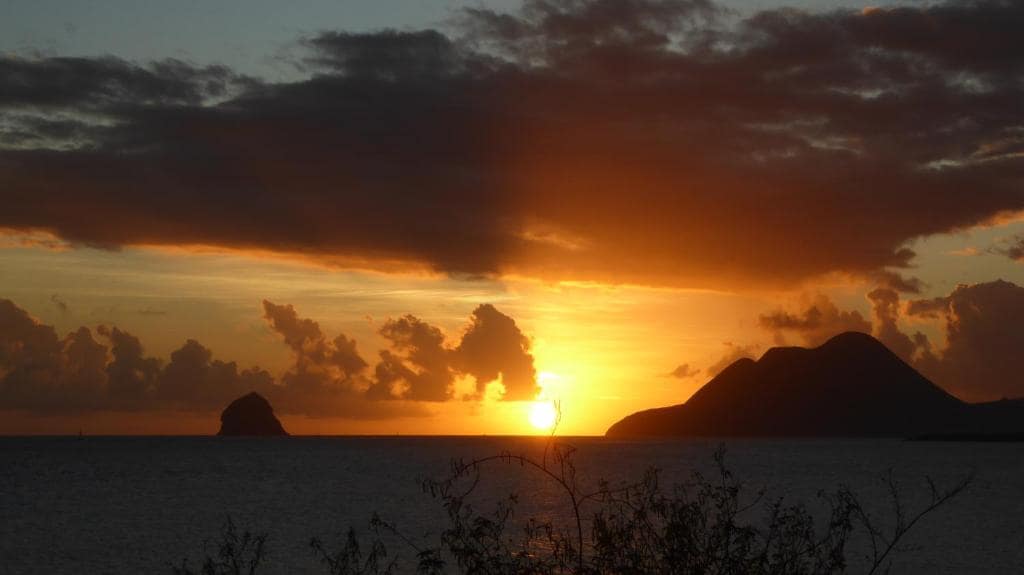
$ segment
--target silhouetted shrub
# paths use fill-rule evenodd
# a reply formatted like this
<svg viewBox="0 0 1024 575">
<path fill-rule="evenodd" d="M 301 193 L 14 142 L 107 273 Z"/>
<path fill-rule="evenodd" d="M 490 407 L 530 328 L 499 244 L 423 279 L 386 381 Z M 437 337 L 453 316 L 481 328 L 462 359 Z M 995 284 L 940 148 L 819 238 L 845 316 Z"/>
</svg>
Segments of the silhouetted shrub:
<svg viewBox="0 0 1024 575">
<path fill-rule="evenodd" d="M 199 571 L 194 571 L 189 567 L 187 559 L 182 561 L 181 566 L 172 566 L 172 572 L 176 575 L 255 575 L 264 559 L 265 547 L 267 536 L 263 534 L 254 534 L 247 530 L 240 534 L 230 516 L 225 519 L 221 529 L 221 538 L 218 544 L 215 556 L 207 554 L 203 561 Z"/>
<path fill-rule="evenodd" d="M 415 560 L 400 570 L 427 574 L 450 573 L 504 573 L 642 574 L 829 574 L 846 572 L 849 537 L 856 531 L 862 532 L 868 545 L 866 573 L 886 572 L 898 543 L 920 519 L 963 491 L 971 481 L 970 475 L 944 491 L 928 480 L 930 501 L 915 513 L 908 513 L 892 473 L 884 478 L 890 495 L 893 513 L 884 532 L 850 489 L 842 487 L 831 493 L 818 493 L 829 512 L 820 525 L 804 505 L 765 499 L 763 491 L 750 494 L 726 467 L 723 448 L 715 452 L 715 475 L 708 478 L 696 471 L 685 483 L 663 488 L 657 470 L 649 470 L 638 483 L 615 487 L 603 482 L 593 492 L 582 491 L 577 483 L 573 448 L 552 442 L 539 458 L 506 453 L 465 462 L 453 461 L 448 478 L 424 481 L 424 490 L 440 502 L 447 513 L 448 524 L 431 544 L 411 541 L 395 526 L 376 517 L 371 521 L 370 562 L 362 559 L 360 538 L 350 529 L 341 551 L 332 555 L 332 574 L 390 573 L 400 568 L 397 555 L 385 564 L 379 560 L 389 555 L 380 534 L 387 532 L 403 541 L 415 553 Z M 568 527 L 530 517 L 518 524 L 512 520 L 517 498 L 514 494 L 496 503 L 493 509 L 483 514 L 468 502 L 486 465 L 512 464 L 537 473 L 558 486 L 570 504 L 574 516 Z M 347 570 L 334 568 L 345 565 L 357 566 Z M 314 545 L 322 551 L 322 544 L 314 539 Z M 375 564 L 380 570 L 366 569 Z"/>
<path fill-rule="evenodd" d="M 851 535 L 858 532 L 867 546 L 865 570 L 869 574 L 888 571 L 896 546 L 919 520 L 963 491 L 971 483 L 971 475 L 942 491 L 929 479 L 929 502 L 917 511 L 908 512 L 893 474 L 884 477 L 893 513 L 881 524 L 863 507 L 854 492 L 844 487 L 818 496 L 828 510 L 818 523 L 804 504 L 787 504 L 781 499 L 767 500 L 763 491 L 751 492 L 727 469 L 723 448 L 714 453 L 715 473 L 708 478 L 697 471 L 683 483 L 664 488 L 656 470 L 649 470 L 639 482 L 616 486 L 601 481 L 593 491 L 584 491 L 577 480 L 573 449 L 552 439 L 537 457 L 504 453 L 469 461 L 453 460 L 447 477 L 422 482 L 422 489 L 442 505 L 448 521 L 435 538 L 423 541 L 407 537 L 399 527 L 374 514 L 365 538 L 350 527 L 333 550 L 318 539 L 311 539 L 311 550 L 332 575 L 369 575 L 399 573 L 535 574 L 568 573 L 577 575 L 658 573 L 696 575 L 740 574 L 763 575 L 820 575 L 846 572 Z M 539 475 L 557 486 L 572 509 L 572 518 L 563 524 L 531 517 L 515 522 L 516 494 L 494 502 L 493 508 L 483 513 L 470 502 L 487 466 L 508 464 Z M 205 558 L 202 575 L 254 574 L 263 556 L 265 535 L 238 534 L 230 520 L 225 525 L 217 557 Z M 192 575 L 185 562 L 173 571 L 178 575 Z"/>
</svg>

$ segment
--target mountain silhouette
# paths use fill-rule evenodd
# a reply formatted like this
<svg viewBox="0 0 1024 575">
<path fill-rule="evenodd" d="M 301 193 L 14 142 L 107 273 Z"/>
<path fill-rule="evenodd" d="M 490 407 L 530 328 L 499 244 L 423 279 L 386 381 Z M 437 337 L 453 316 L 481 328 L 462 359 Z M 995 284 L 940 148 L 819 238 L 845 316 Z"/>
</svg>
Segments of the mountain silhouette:
<svg viewBox="0 0 1024 575">
<path fill-rule="evenodd" d="M 221 419 L 222 424 L 218 435 L 225 436 L 282 436 L 288 434 L 274 414 L 271 406 L 265 398 L 257 393 L 252 392 L 235 400 L 222 412 Z"/>
<path fill-rule="evenodd" d="M 759 360 L 739 359 L 714 377 L 683 404 L 638 412 L 624 418 L 610 427 L 605 435 L 615 437 L 644 436 L 915 436 L 944 437 L 948 434 L 1010 433 L 1024 431 L 1024 401 L 1006 401 L 969 405 L 939 388 L 870 335 L 849 331 L 836 336 L 817 348 L 779 347 L 768 350 Z"/>
</svg>

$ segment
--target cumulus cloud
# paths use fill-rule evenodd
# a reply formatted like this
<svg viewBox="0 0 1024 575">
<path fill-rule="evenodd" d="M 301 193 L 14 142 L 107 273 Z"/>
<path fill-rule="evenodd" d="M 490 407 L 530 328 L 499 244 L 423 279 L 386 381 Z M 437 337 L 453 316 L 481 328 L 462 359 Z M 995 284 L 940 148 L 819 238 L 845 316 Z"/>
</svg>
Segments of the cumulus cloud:
<svg viewBox="0 0 1024 575">
<path fill-rule="evenodd" d="M 680 365 L 666 375 L 680 379 L 685 379 L 695 377 L 700 374 L 701 370 L 692 368 L 688 363 L 680 364 Z"/>
<path fill-rule="evenodd" d="M 912 337 L 902 332 L 898 324 L 901 313 L 899 295 L 896 290 L 885 288 L 877 288 L 866 295 L 873 304 L 873 312 L 875 319 L 874 336 L 905 361 L 912 362 L 918 349 L 927 342 L 927 338 L 921 333 L 917 333 Z"/>
<path fill-rule="evenodd" d="M 220 410 L 232 400 L 251 390 L 268 396 L 275 390 L 274 379 L 269 373 L 258 368 L 244 369 L 240 371 L 236 363 L 214 359 L 211 350 L 191 338 L 180 348 L 171 353 L 170 360 L 158 376 L 154 395 L 157 399 L 167 400 L 180 407 L 207 410 Z"/>
<path fill-rule="evenodd" d="M 1014 235 L 993 246 L 989 249 L 990 252 L 1007 257 L 1012 260 L 1019 262 L 1024 263 L 1024 235 Z"/>
<path fill-rule="evenodd" d="M 500 382 L 502 387 L 501 399 L 509 401 L 532 400 L 539 391 L 533 357 L 530 353 L 530 342 L 512 319 L 489 304 L 482 304 L 473 311 L 470 322 L 457 345 L 449 347 L 443 332 L 411 315 L 390 320 L 382 326 L 379 333 L 391 342 L 393 349 L 381 351 L 381 361 L 375 369 L 376 381 L 369 391 L 370 396 L 385 398 L 401 398 L 431 401 L 445 401 L 455 396 L 454 381 L 458 375 L 471 376 L 475 382 L 474 390 L 467 399 L 481 399 L 489 383 Z"/>
<path fill-rule="evenodd" d="M 318 416 L 334 416 L 364 418 L 383 418 L 398 415 L 415 415 L 423 411 L 413 406 L 389 404 L 371 401 L 379 398 L 365 392 L 372 382 L 365 375 L 368 365 L 358 352 L 355 341 L 340 333 L 332 340 L 325 335 L 316 321 L 300 317 L 292 305 L 280 305 L 263 300 L 264 316 L 271 328 L 280 335 L 293 352 L 294 364 L 281 376 L 279 385 L 268 389 L 268 397 L 275 406 L 282 411 Z"/>
<path fill-rule="evenodd" d="M 898 291 L 880 286 L 866 294 L 872 304 L 874 325 L 869 325 L 857 312 L 819 311 L 825 305 L 819 302 L 799 315 L 780 311 L 761 316 L 761 326 L 776 332 L 792 332 L 802 335 L 805 345 L 814 345 L 850 327 L 842 322 L 830 323 L 822 318 L 855 318 L 861 331 L 870 332 L 896 354 L 954 395 L 969 401 L 989 401 L 1007 397 L 1024 397 L 1024 331 L 1015 328 L 1024 324 L 1024 287 L 1003 280 L 959 286 L 948 295 L 902 302 Z M 945 336 L 945 346 L 935 345 L 924 332 L 905 329 L 906 324 L 933 323 Z M 730 346 L 729 352 L 711 371 L 718 371 L 739 357 L 750 356 L 754 347 Z"/>
<path fill-rule="evenodd" d="M 991 282 L 959 286 L 945 297 L 910 302 L 907 309 L 910 316 L 932 317 L 940 320 L 946 335 L 946 347 L 933 353 L 929 349 L 919 363 L 922 369 L 939 383 L 958 396 L 974 401 L 995 400 L 1004 397 L 1024 397 L 1024 331 L 1017 327 L 1024 325 L 1024 287 L 1002 280 Z"/>
<path fill-rule="evenodd" d="M 25 409 L 60 410 L 75 409 L 79 404 L 88 409 L 95 391 L 106 383 L 106 348 L 96 342 L 87 328 L 82 328 L 60 340 L 53 327 L 39 324 L 25 311 L 8 300 L 0 299 L 0 403 Z"/>
<path fill-rule="evenodd" d="M 826 295 L 816 295 L 811 304 L 801 312 L 795 314 L 781 309 L 758 317 L 760 326 L 776 334 L 776 340 L 780 343 L 784 342 L 783 334 L 790 333 L 798 334 L 803 344 L 813 347 L 820 345 L 836 334 L 848 331 L 871 332 L 872 325 L 857 310 L 849 311 L 840 310 Z"/>
<path fill-rule="evenodd" d="M 802 346 L 817 347 L 835 335 L 849 331 L 854 331 L 872 334 L 905 361 L 912 363 L 929 350 L 931 345 L 926 335 L 920 332 L 905 334 L 899 324 L 900 320 L 905 314 L 900 296 L 901 291 L 917 292 L 916 280 L 904 285 L 905 280 L 899 275 L 893 277 L 882 275 L 877 277 L 881 285 L 865 294 L 872 306 L 872 321 L 866 318 L 858 310 L 842 310 L 826 296 L 818 294 L 811 304 L 799 313 L 780 310 L 759 316 L 759 326 L 774 333 L 776 344 L 785 345 L 787 334 L 797 335 Z M 917 309 L 921 309 L 924 303 L 917 303 Z"/>
<path fill-rule="evenodd" d="M 356 342 L 340 333 L 333 341 L 326 339 L 317 322 L 307 318 L 300 318 L 292 305 L 279 305 L 263 300 L 264 316 L 274 331 L 283 336 L 285 343 L 293 350 L 295 357 L 294 374 L 320 370 L 331 372 L 333 377 L 342 381 L 349 381 L 366 369 L 367 365 L 356 349 Z"/>
<path fill-rule="evenodd" d="M 98 333 L 109 340 L 112 360 L 106 367 L 108 393 L 116 399 L 126 401 L 138 401 L 153 392 L 156 380 L 161 368 L 160 361 L 156 358 L 144 356 L 143 347 L 139 338 L 118 328 L 101 325 L 97 329 Z"/>
<path fill-rule="evenodd" d="M 1019 262 L 1024 262 L 1024 237 L 1019 236 L 1015 238 L 1015 243 L 1008 248 L 1006 252 L 1007 257 L 1008 257 Z"/>
<path fill-rule="evenodd" d="M 724 342 L 727 349 L 721 358 L 707 368 L 707 373 L 710 378 L 716 376 L 727 367 L 736 361 L 743 358 L 755 359 L 758 355 L 761 347 L 756 344 L 742 345 L 729 342 Z"/>
<path fill-rule="evenodd" d="M 919 294 L 926 285 L 920 279 L 913 277 L 907 277 L 891 270 L 881 270 L 870 275 L 878 287 L 902 293 Z"/>
<path fill-rule="evenodd" d="M 392 413 L 401 408 L 394 405 L 396 399 L 406 406 L 416 402 L 440 402 L 456 399 L 481 399 L 486 385 L 499 381 L 505 389 L 501 399 L 514 401 L 533 399 L 539 390 L 528 338 L 521 332 L 512 319 L 489 304 L 480 305 L 472 313 L 469 324 L 457 344 L 450 343 L 442 330 L 411 314 L 385 321 L 378 332 L 389 344 L 389 349 L 379 350 L 379 360 L 372 370 L 356 350 L 356 342 L 341 334 L 330 341 L 323 333 L 318 323 L 308 318 L 300 318 L 293 306 L 263 301 L 265 318 L 293 351 L 296 364 L 282 376 L 280 389 L 270 391 L 283 397 L 279 400 L 286 410 L 291 406 L 300 411 L 362 414 L 371 413 Z M 458 396 L 455 389 L 456 377 L 473 376 L 477 391 L 465 397 Z"/>
<path fill-rule="evenodd" d="M 76 398 L 95 396 L 102 389 L 106 382 L 107 350 L 105 346 L 93 338 L 90 330 L 85 327 L 80 327 L 65 338 L 61 346 L 62 372 L 55 380 L 63 383 L 69 388 L 79 392 L 71 395 Z"/>
<path fill-rule="evenodd" d="M 1018 47 L 1024 4 L 990 0 L 827 12 L 765 9 L 739 22 L 704 0 L 594 0 L 565 3 L 528 0 L 518 12 L 466 9 L 450 31 L 325 32 L 304 40 L 307 79 L 274 83 L 244 78 L 223 67 L 196 67 L 172 60 L 144 66 L 109 58 L 0 58 L 0 228 L 50 231 L 66 241 L 110 247 L 129 244 L 200 244 L 301 253 L 328 262 L 392 269 L 414 265 L 469 276 L 511 272 L 535 276 L 695 286 L 786 284 L 834 271 L 866 276 L 906 266 L 914 256 L 906 241 L 987 221 L 1002 211 L 1024 209 L 1021 100 L 1024 53 Z M 901 279 L 897 291 L 914 292 L 920 285 Z"/>
<path fill-rule="evenodd" d="M 392 350 L 383 350 L 380 354 L 380 362 L 375 369 L 376 381 L 369 391 L 370 396 L 382 398 L 404 398 L 428 401 L 446 401 L 451 395 L 454 376 L 451 365 L 451 351 L 444 345 L 445 337 L 441 330 L 411 315 L 407 315 L 401 318 L 388 320 L 380 329 L 380 334 L 391 342 Z"/>
<path fill-rule="evenodd" d="M 487 385 L 498 381 L 504 388 L 503 400 L 529 400 L 539 391 L 529 341 L 511 318 L 489 304 L 476 307 L 460 340 L 452 344 L 440 329 L 410 315 L 386 321 L 379 332 L 389 343 L 372 371 L 357 349 L 356 341 L 342 334 L 329 338 L 314 319 L 300 317 L 293 306 L 263 301 L 264 320 L 292 351 L 293 362 L 278 378 L 257 367 L 246 368 L 215 358 L 209 348 L 190 338 L 165 361 L 146 355 L 141 339 L 115 326 L 99 326 L 95 333 L 83 326 L 60 339 L 53 327 L 40 323 L 9 300 L 0 299 L 0 409 L 19 409 L 47 413 L 72 411 L 172 409 L 215 412 L 240 395 L 254 390 L 268 397 L 279 412 L 321 417 L 378 418 L 427 414 L 421 403 L 465 399 L 480 400 Z M 474 377 L 477 390 L 465 397 L 455 395 L 455 377 Z"/>
<path fill-rule="evenodd" d="M 56 294 L 50 296 L 50 300 L 57 309 L 61 314 L 65 314 L 69 313 L 69 307 L 67 303 L 61 298 Z"/>
<path fill-rule="evenodd" d="M 457 369 L 475 377 L 477 397 L 485 392 L 485 385 L 500 378 L 504 389 L 503 400 L 532 400 L 539 391 L 533 357 L 530 353 L 530 342 L 515 323 L 514 319 L 498 311 L 493 305 L 484 304 L 477 307 L 472 314 L 470 325 L 463 335 L 460 343 L 454 351 Z"/>
</svg>

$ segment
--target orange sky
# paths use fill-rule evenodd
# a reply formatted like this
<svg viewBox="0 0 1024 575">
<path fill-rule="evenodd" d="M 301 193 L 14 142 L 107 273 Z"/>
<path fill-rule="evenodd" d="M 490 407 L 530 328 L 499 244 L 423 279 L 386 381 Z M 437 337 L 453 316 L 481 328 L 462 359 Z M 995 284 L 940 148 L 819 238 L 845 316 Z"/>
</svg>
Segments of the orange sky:
<svg viewBox="0 0 1024 575">
<path fill-rule="evenodd" d="M 437 276 L 345 271 L 238 254 L 178 252 L 135 248 L 112 252 L 81 248 L 59 251 L 10 243 L 0 251 L 0 292 L 62 335 L 80 326 L 116 325 L 140 338 L 147 354 L 166 360 L 187 339 L 197 339 L 219 359 L 237 361 L 242 368 L 257 364 L 279 377 L 293 361 L 288 348 L 262 317 L 262 299 L 292 304 L 300 315 L 317 321 L 329 339 L 342 332 L 357 341 L 359 353 L 372 365 L 377 351 L 389 345 L 377 332 L 385 320 L 411 313 L 441 328 L 452 342 L 466 329 L 469 313 L 480 303 L 491 303 L 515 320 L 529 340 L 544 398 L 561 402 L 561 434 L 600 434 L 617 419 L 636 410 L 682 402 L 710 377 L 708 368 L 737 350 L 757 355 L 781 337 L 759 325 L 758 316 L 782 309 L 796 313 L 823 298 L 870 319 L 869 283 L 837 276 L 787 290 L 716 291 L 568 282 L 548 282 L 512 277 L 488 280 L 458 280 Z M 542 432 L 529 424 L 530 403 L 488 400 L 426 403 L 424 413 L 411 417 L 352 419 L 281 413 L 285 426 L 294 433 L 427 434 L 513 434 Z M 8 433 L 75 433 L 81 428 L 96 433 L 207 433 L 215 431 L 217 413 L 104 411 L 81 414 L 7 413 L 1 431 Z M 982 281 L 991 274 L 1024 283 L 1021 266 L 992 255 L 961 255 L 964 251 L 1006 235 L 1022 226 L 1013 222 L 999 227 L 940 237 L 918 245 L 923 265 L 916 271 L 933 286 L 921 298 L 948 292 L 951 283 Z M 935 321 L 906 317 L 899 320 L 908 330 L 925 329 L 940 346 L 943 330 Z M 693 375 L 681 378 L 668 375 L 683 363 Z M 801 345 L 800 334 L 789 334 L 784 341 Z"/>
<path fill-rule="evenodd" d="M 523 1 L 453 6 L 445 25 L 396 17 L 394 29 L 322 25 L 266 35 L 266 66 L 183 59 L 180 52 L 128 46 L 112 55 L 26 43 L 0 53 L 0 433 L 206 433 L 216 430 L 218 410 L 250 389 L 266 394 L 295 433 L 539 433 L 535 401 L 558 401 L 562 408 L 561 434 L 598 434 L 631 411 L 682 402 L 728 362 L 780 345 L 816 345 L 839 331 L 868 331 L 929 378 L 967 401 L 1024 396 L 1024 329 L 1024 130 L 1020 4 L 999 2 L 909 4 L 868 10 L 831 1 L 794 9 L 742 2 L 741 11 L 711 2 Z M 202 48 L 209 55 L 227 52 L 219 33 Z"/>
</svg>

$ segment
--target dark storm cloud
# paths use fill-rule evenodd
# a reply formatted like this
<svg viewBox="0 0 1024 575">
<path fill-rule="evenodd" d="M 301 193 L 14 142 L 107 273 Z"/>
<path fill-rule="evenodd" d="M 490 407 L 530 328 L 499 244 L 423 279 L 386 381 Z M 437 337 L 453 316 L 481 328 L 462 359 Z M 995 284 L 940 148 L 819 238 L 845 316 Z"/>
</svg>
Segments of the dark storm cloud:
<svg viewBox="0 0 1024 575">
<path fill-rule="evenodd" d="M 153 63 L 144 67 L 113 57 L 97 58 L 79 58 L 57 57 L 28 59 L 8 56 L 0 59 L 0 104 L 8 110 L 56 109 L 83 112 L 120 109 L 127 106 L 198 105 L 212 97 L 226 96 L 234 85 L 252 83 L 222 66 L 196 67 L 178 60 L 169 59 Z"/>
<path fill-rule="evenodd" d="M 1001 211 L 1023 209 L 1024 51 L 1019 48 L 1024 4 L 988 1 L 816 13 L 785 9 L 762 11 L 738 23 L 707 2 L 659 0 L 547 2 L 532 0 L 513 14 L 474 9 L 463 12 L 452 30 L 363 33 L 328 32 L 306 39 L 308 79 L 285 83 L 258 83 L 221 68 L 197 68 L 173 60 L 144 67 L 113 59 L 0 59 L 0 202 L 0 227 L 48 230 L 69 241 L 111 247 L 128 244 L 205 244 L 298 253 L 327 262 L 395 269 L 413 265 L 469 276 L 511 272 L 535 276 L 694 286 L 783 285 L 833 270 L 870 277 L 908 265 L 915 254 L 903 245 L 911 239 L 985 222 Z M 913 293 L 920 285 L 892 274 L 890 288 Z"/>
<path fill-rule="evenodd" d="M 170 409 L 215 412 L 237 397 L 253 390 L 265 395 L 279 412 L 317 417 L 373 419 L 427 414 L 420 403 L 465 399 L 480 400 L 487 385 L 498 380 L 505 386 L 504 400 L 530 400 L 538 391 L 529 341 L 511 319 L 490 305 L 477 306 L 459 342 L 450 344 L 442 330 L 410 315 L 386 321 L 379 332 L 391 345 L 380 353 L 380 361 L 372 371 L 358 352 L 356 342 L 341 333 L 332 339 L 326 336 L 316 321 L 300 317 L 293 306 L 263 301 L 264 319 L 292 351 L 293 362 L 278 379 L 258 367 L 245 368 L 214 358 L 211 350 L 192 338 L 171 353 L 168 362 L 147 355 L 140 338 L 117 327 L 98 326 L 99 342 L 85 326 L 60 339 L 52 326 L 42 324 L 9 300 L 0 299 L 0 409 L 18 409 L 44 413 L 102 410 L 137 410 Z M 472 376 L 476 391 L 461 397 L 452 386 L 460 376 Z"/>
<path fill-rule="evenodd" d="M 372 34 L 357 34 L 341 32 L 325 32 L 307 41 L 314 54 L 306 61 L 311 65 L 336 70 L 349 77 L 375 78 L 385 80 L 419 76 L 427 77 L 460 73 L 473 59 L 473 54 L 464 50 L 438 31 L 426 30 L 414 32 L 384 31 Z"/>
</svg>

